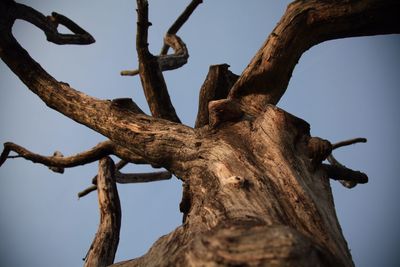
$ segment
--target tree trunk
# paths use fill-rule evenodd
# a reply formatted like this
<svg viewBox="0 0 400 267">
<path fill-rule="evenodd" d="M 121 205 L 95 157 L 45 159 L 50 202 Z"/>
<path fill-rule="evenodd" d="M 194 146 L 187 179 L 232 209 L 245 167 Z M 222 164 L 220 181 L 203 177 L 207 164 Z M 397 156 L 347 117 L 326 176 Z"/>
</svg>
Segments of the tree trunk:
<svg viewBox="0 0 400 267">
<path fill-rule="evenodd" d="M 268 106 L 264 115 L 257 118 L 244 118 L 239 122 L 226 122 L 214 129 L 204 128 L 203 142 L 196 143 L 200 152 L 198 158 L 190 162 L 182 172 L 187 175 L 181 177 L 185 184 L 185 189 L 183 201 L 184 223 L 173 232 L 159 239 L 146 255 L 137 259 L 116 264 L 114 266 L 354 266 L 347 245 L 336 217 L 329 180 L 321 165 L 315 167 L 309 157 L 307 146 L 310 137 L 308 123 L 273 106 Z"/>
<path fill-rule="evenodd" d="M 127 182 L 167 179 L 173 173 L 184 182 L 184 190 L 180 209 L 184 213 L 183 225 L 157 241 L 146 255 L 133 260 L 118 263 L 113 266 L 342 266 L 354 266 L 351 256 L 336 216 L 329 178 L 342 179 L 350 175 L 354 184 L 368 181 L 366 175 L 346 168 L 337 163 L 322 164 L 334 147 L 328 141 L 310 136 L 309 125 L 304 121 L 274 106 L 285 92 L 295 65 L 306 50 L 323 41 L 339 38 L 380 34 L 400 33 L 398 16 L 400 5 L 396 0 L 293 1 L 277 26 L 240 76 L 232 74 L 226 65 L 213 65 L 201 90 L 199 110 L 195 129 L 181 124 L 170 99 L 162 71 L 176 68 L 186 63 L 189 55 L 186 46 L 175 34 L 202 0 L 194 0 L 168 31 L 161 55 L 155 56 L 148 51 L 148 0 L 137 0 L 138 16 L 136 43 L 140 69 L 127 74 L 139 74 L 152 117 L 147 115 L 130 99 L 101 100 L 87 95 L 52 77 L 21 47 L 12 35 L 11 29 L 16 19 L 26 20 L 42 30 L 49 41 L 59 44 L 89 44 L 94 42 L 94 38 L 70 19 L 57 13 L 47 17 L 32 8 L 9 0 L 0 2 L 0 57 L 31 91 L 41 98 L 50 107 L 110 139 L 87 151 L 65 159 L 59 154 L 49 157 L 38 155 L 12 143 L 5 143 L 0 159 L 0 167 L 8 158 L 21 157 L 44 164 L 59 172 L 66 168 L 88 163 L 112 154 L 122 159 L 121 167 L 127 163 L 146 164 L 167 169 L 168 173 L 126 176 L 107 168 L 107 158 L 101 161 L 97 187 L 101 211 L 101 222 L 98 234 L 88 255 L 88 262 L 111 264 L 118 241 L 120 221 L 116 189 L 112 177 Z M 58 25 L 65 25 L 73 34 L 58 33 Z M 169 45 L 176 51 L 173 55 L 166 55 Z M 17 152 L 18 156 L 8 156 L 11 151 Z"/>
</svg>

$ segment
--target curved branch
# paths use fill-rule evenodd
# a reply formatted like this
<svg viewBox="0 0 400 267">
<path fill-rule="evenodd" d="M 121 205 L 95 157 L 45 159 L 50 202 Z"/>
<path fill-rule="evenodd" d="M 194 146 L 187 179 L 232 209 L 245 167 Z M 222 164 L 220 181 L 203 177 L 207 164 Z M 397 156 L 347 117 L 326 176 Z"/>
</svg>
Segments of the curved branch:
<svg viewBox="0 0 400 267">
<path fill-rule="evenodd" d="M 16 144 L 10 142 L 4 143 L 4 149 L 0 157 L 0 166 L 9 158 L 9 154 L 11 151 L 17 153 L 19 157 L 23 157 L 24 159 L 32 161 L 34 163 L 40 163 L 49 167 L 55 167 L 62 168 L 61 171 L 56 171 L 62 173 L 64 168 L 73 167 L 90 163 L 98 160 L 112 153 L 112 144 L 110 141 L 106 141 L 97 145 L 89 150 L 77 154 L 69 157 L 63 157 L 62 155 L 44 156 L 34 153 L 28 150 L 23 147 Z"/>
<path fill-rule="evenodd" d="M 111 154 L 118 156 L 125 159 L 129 162 L 137 164 L 150 164 L 140 156 L 120 146 L 116 145 L 110 141 L 105 141 L 88 150 L 69 157 L 64 157 L 60 152 L 56 151 L 53 156 L 45 156 L 34 153 L 21 146 L 10 142 L 4 143 L 4 148 L 2 153 L 0 156 L 0 166 L 9 158 L 14 158 L 21 157 L 27 160 L 29 160 L 35 163 L 40 163 L 48 167 L 54 172 L 63 173 L 65 168 L 74 167 L 91 163 Z M 9 156 L 9 152 L 15 152 L 18 156 Z"/>
<path fill-rule="evenodd" d="M 157 59 L 160 70 L 163 71 L 173 70 L 181 67 L 187 63 L 189 56 L 188 50 L 184 42 L 177 35 L 167 34 L 164 38 L 164 43 L 168 45 L 168 47 L 172 47 L 174 51 L 174 54 L 168 55 L 158 55 Z M 128 70 L 124 71 L 120 71 L 122 76 L 134 76 L 139 74 L 139 70 Z"/>
<path fill-rule="evenodd" d="M 167 35 L 175 35 L 184 24 L 186 22 L 197 7 L 197 6 L 203 2 L 202 0 L 192 0 L 190 4 L 187 6 L 183 12 L 171 26 L 167 31 Z M 169 47 L 171 47 L 170 43 L 164 42 L 164 44 L 161 50 L 160 55 L 167 55 Z"/>
<path fill-rule="evenodd" d="M 74 22 L 68 18 L 62 15 L 52 11 L 52 15 L 47 17 L 41 13 L 34 9 L 28 6 L 14 2 L 11 8 L 15 19 L 21 19 L 29 22 L 41 29 L 45 33 L 47 40 L 56 44 L 62 45 L 63 44 L 79 44 L 81 45 L 94 43 L 95 39 L 86 31 Z M 63 34 L 59 33 L 57 28 L 59 24 L 63 25 L 70 30 L 74 34 Z"/>
<path fill-rule="evenodd" d="M 296 1 L 291 4 L 280 21 L 261 48 L 253 58 L 231 90 L 229 98 L 240 99 L 241 104 L 251 113 L 260 114 L 265 108 L 266 104 L 276 104 L 285 92 L 295 66 L 304 52 L 315 45 L 328 40 L 349 37 L 383 34 L 400 33 L 400 2 L 396 0 L 370 0 L 360 1 L 356 0 L 342 1 L 333 1 L 312 0 L 308 1 Z"/>
<path fill-rule="evenodd" d="M 110 157 L 105 157 L 99 161 L 98 182 L 98 198 L 100 214 L 100 222 L 98 230 L 86 257 L 85 258 L 85 267 L 107 266 L 113 263 L 116 251 L 118 246 L 121 223 L 121 211 L 120 202 L 114 176 L 114 164 Z"/>
</svg>

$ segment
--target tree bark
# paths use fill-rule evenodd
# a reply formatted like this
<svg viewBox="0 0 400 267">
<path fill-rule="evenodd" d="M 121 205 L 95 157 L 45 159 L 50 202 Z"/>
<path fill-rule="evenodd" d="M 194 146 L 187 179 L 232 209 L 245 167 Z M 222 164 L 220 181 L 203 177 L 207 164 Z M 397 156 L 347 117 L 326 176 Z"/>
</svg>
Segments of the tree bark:
<svg viewBox="0 0 400 267">
<path fill-rule="evenodd" d="M 186 198 L 188 208 L 184 224 L 170 234 L 159 239 L 146 255 L 137 259 L 117 264 L 114 266 L 353 266 L 353 262 L 336 216 L 328 177 L 321 164 L 315 169 L 308 153 L 309 124 L 273 106 L 267 106 L 264 114 L 256 119 L 249 119 L 234 123 L 227 122 L 207 133 L 202 142 L 198 145 L 199 155 L 183 172 L 187 175 L 182 177 L 187 187 Z"/>
<path fill-rule="evenodd" d="M 114 176 L 115 171 L 114 170 L 115 166 L 111 158 L 105 157 L 99 161 L 99 168 L 97 180 L 97 186 L 100 215 L 100 223 L 96 235 L 85 259 L 84 267 L 104 267 L 113 263 L 116 251 L 118 246 L 121 222 L 121 211 L 120 202 Z"/>
<path fill-rule="evenodd" d="M 45 104 L 72 119 L 111 139 L 86 152 L 66 158 L 41 156 L 8 142 L 0 158 L 0 166 L 8 157 L 11 150 L 32 161 L 60 168 L 84 164 L 113 153 L 126 161 L 153 164 L 169 170 L 144 179 L 168 179 L 171 172 L 184 182 L 184 189 L 181 210 L 184 214 L 183 224 L 170 234 L 160 238 L 143 257 L 115 264 L 114 266 L 354 266 L 351 256 L 336 216 L 329 178 L 344 180 L 342 176 L 347 176 L 359 183 L 367 182 L 366 175 L 346 168 L 338 164 L 327 165 L 322 163 L 330 154 L 334 147 L 326 140 L 310 136 L 309 125 L 304 121 L 274 106 L 285 92 L 292 72 L 301 55 L 312 46 L 327 40 L 346 37 L 400 32 L 398 14 L 400 3 L 394 0 L 338 1 L 296 1 L 290 5 L 275 29 L 239 78 L 228 70 L 227 65 L 219 65 L 211 68 L 200 94 L 200 105 L 195 129 L 182 125 L 170 100 L 159 59 L 148 51 L 147 34 L 149 24 L 147 0 L 137 0 L 138 14 L 137 50 L 139 61 L 139 73 L 152 116 L 145 115 L 131 99 L 100 100 L 89 96 L 50 76 L 18 43 L 12 35 L 11 30 L 15 19 L 26 19 L 44 31 L 49 41 L 61 44 L 87 44 L 95 41 L 87 32 L 65 17 L 56 13 L 48 18 L 36 11 L 13 1 L 0 1 L 0 56 L 9 67 Z M 90 252 L 108 258 L 101 265 L 110 264 L 115 252 L 117 237 L 111 232 L 112 237 L 97 237 Z M 112 204 L 107 197 L 117 195 L 114 181 L 110 185 L 109 195 L 103 194 L 102 187 L 115 173 L 107 168 L 107 159 L 102 159 L 98 178 L 99 202 Z M 112 226 L 98 231 L 103 233 L 119 224 L 118 214 L 112 213 L 119 207 L 101 208 L 103 223 L 111 214 Z M 169 33 L 174 35 L 201 1 L 194 0 Z M 186 46 L 177 38 L 176 54 L 180 56 L 179 65 L 188 58 Z M 58 22 L 67 26 L 75 34 L 63 36 L 57 32 Z M 132 176 L 124 176 L 126 181 L 132 181 Z M 91 253 L 87 261 L 93 261 Z"/>
</svg>

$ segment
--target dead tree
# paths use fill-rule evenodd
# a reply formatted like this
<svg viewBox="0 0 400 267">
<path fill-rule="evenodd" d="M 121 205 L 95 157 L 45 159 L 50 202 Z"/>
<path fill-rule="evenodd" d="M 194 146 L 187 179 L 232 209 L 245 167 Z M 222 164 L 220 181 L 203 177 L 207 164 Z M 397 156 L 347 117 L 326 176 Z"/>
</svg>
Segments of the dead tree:
<svg viewBox="0 0 400 267">
<path fill-rule="evenodd" d="M 11 29 L 16 19 L 28 21 L 42 30 L 49 41 L 58 44 L 89 44 L 95 42 L 91 35 L 65 16 L 55 13 L 48 17 L 27 6 L 7 0 L 0 2 L 0 57 L 25 85 L 51 108 L 109 138 L 92 149 L 73 156 L 65 157 L 58 151 L 52 156 L 42 156 L 13 143 L 5 143 L 0 159 L 0 166 L 9 158 L 19 157 L 48 166 L 53 171 L 62 172 L 66 168 L 100 160 L 99 174 L 93 179 L 93 186 L 82 192 L 81 196 L 97 189 L 101 214 L 99 230 L 86 258 L 85 266 L 104 266 L 112 264 L 118 243 L 120 220 L 120 206 L 115 183 L 156 181 L 170 178 L 172 174 L 182 180 L 184 187 L 180 209 L 183 214 L 183 224 L 171 233 L 160 238 L 145 255 L 139 258 L 115 264 L 115 266 L 355 266 L 336 217 L 329 179 L 339 179 L 345 187 L 351 187 L 369 180 L 365 174 L 345 167 L 332 156 L 332 149 L 367 140 L 360 138 L 335 144 L 318 137 L 310 137 L 310 124 L 275 106 L 285 92 L 293 70 L 303 53 L 315 45 L 328 40 L 347 37 L 400 33 L 399 13 L 400 2 L 396 0 L 296 1 L 289 5 L 285 14 L 241 75 L 236 75 L 229 71 L 227 64 L 211 66 L 200 92 L 199 107 L 195 129 L 181 124 L 170 98 L 162 72 L 179 68 L 188 61 L 188 48 L 176 34 L 202 0 L 193 0 L 166 33 L 163 47 L 159 55 L 149 53 L 147 38 L 149 28 L 147 0 L 137 0 L 137 30 L 136 47 L 139 61 L 137 71 L 122 71 L 123 76 L 139 74 L 151 114 L 147 115 L 130 99 L 101 100 L 89 96 L 52 77 L 22 48 L 12 35 Z M 149 174 L 123 174 L 118 171 L 127 164 L 147 164 L 168 170 Z M 56 28 L 61 24 L 71 30 L 72 34 L 60 34 Z M 122 159 L 116 165 L 109 159 L 110 154 Z M 175 52 L 168 54 L 170 46 Z"/>
</svg>

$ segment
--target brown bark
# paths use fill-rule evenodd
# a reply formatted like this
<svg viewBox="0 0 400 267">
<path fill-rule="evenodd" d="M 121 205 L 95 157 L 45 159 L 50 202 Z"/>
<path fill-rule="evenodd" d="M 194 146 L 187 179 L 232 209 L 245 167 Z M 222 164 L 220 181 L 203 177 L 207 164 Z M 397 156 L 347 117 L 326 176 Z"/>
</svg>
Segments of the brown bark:
<svg viewBox="0 0 400 267">
<path fill-rule="evenodd" d="M 244 120 L 234 123 L 225 123 L 214 129 L 212 133 L 207 132 L 207 136 L 199 146 L 199 155 L 184 174 L 190 201 L 184 224 L 172 233 L 158 240 L 146 255 L 135 260 L 117 264 L 116 266 L 291 266 L 312 266 L 312 264 L 323 266 L 354 266 L 336 217 L 328 176 L 320 166 L 315 169 L 310 158 L 308 149 L 309 127 L 307 123 L 273 106 L 268 106 L 265 113 L 255 120 Z"/>
<path fill-rule="evenodd" d="M 100 214 L 100 223 L 96 235 L 85 259 L 85 267 L 104 267 L 113 263 L 116 251 L 118 246 L 121 222 L 121 208 L 118 193 L 115 182 L 114 171 L 115 166 L 111 158 L 105 157 L 99 161 L 99 167 L 97 183 L 98 198 Z"/>
<path fill-rule="evenodd" d="M 157 179 L 167 179 L 172 172 L 184 182 L 184 195 L 180 206 L 184 214 L 184 223 L 173 232 L 159 239 L 145 256 L 118 264 L 114 266 L 354 266 L 351 256 L 336 216 L 329 180 L 331 178 L 360 183 L 367 182 L 367 176 L 336 163 L 329 165 L 322 163 L 334 149 L 347 143 L 332 145 L 329 141 L 310 136 L 308 123 L 269 104 L 276 104 L 285 91 L 293 69 L 303 52 L 314 45 L 327 40 L 345 37 L 399 32 L 398 13 L 400 5 L 397 1 L 386 0 L 348 1 L 296 1 L 291 4 L 273 32 L 238 79 L 225 65 L 212 66 L 200 93 L 200 106 L 195 129 L 182 125 L 170 100 L 158 58 L 148 51 L 147 34 L 149 25 L 147 0 L 137 0 L 138 8 L 137 48 L 139 59 L 139 73 L 152 116 L 146 116 L 131 99 L 101 100 L 88 96 L 53 78 L 19 45 L 12 35 L 11 29 L 15 19 L 22 18 L 34 24 L 60 43 L 88 43 L 93 40 L 77 25 L 64 16 L 52 15 L 58 22 L 71 27 L 74 34 L 66 37 L 55 34 L 54 19 L 48 20 L 36 11 L 10 1 L 0 2 L 0 56 L 13 72 L 50 107 L 111 139 L 102 145 L 75 157 L 44 157 L 7 143 L 0 159 L 1 165 L 11 150 L 26 158 L 53 167 L 67 167 L 92 161 L 113 153 L 124 160 L 133 162 L 135 158 L 146 163 L 166 168 L 169 172 L 157 173 Z M 113 230 L 110 236 L 99 234 L 89 254 L 88 263 L 105 256 L 109 265 L 115 253 L 117 236 Z M 102 159 L 100 163 L 100 173 L 97 179 L 100 205 L 115 202 L 116 197 L 115 181 L 106 190 L 101 186 L 116 174 L 108 168 L 110 159 Z M 118 206 L 102 209 L 99 233 L 104 233 L 118 225 Z M 200 2 L 193 0 L 184 17 L 170 33 L 175 34 Z M 180 40 L 176 39 L 175 53 L 187 53 Z"/>
</svg>

